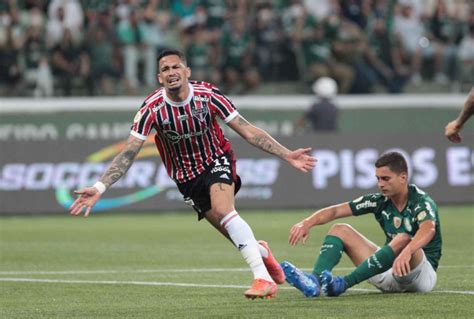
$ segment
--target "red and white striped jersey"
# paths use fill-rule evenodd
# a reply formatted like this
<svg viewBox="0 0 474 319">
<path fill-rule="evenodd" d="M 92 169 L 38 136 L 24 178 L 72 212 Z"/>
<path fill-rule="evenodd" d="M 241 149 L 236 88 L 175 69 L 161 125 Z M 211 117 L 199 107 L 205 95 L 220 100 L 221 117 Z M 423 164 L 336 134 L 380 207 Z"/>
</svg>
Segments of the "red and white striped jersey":
<svg viewBox="0 0 474 319">
<path fill-rule="evenodd" d="M 188 83 L 191 92 L 185 101 L 179 102 L 172 101 L 167 97 L 164 88 L 160 88 L 147 97 L 135 117 L 131 132 L 132 135 L 145 141 L 153 128 L 156 132 L 155 137 L 155 143 L 170 177 L 177 183 L 187 182 L 197 177 L 215 160 L 223 154 L 231 149 L 231 144 L 224 136 L 221 128 L 217 121 L 216 115 L 227 123 L 233 119 L 239 114 L 232 102 L 214 86 L 208 83 L 192 81 Z"/>
</svg>

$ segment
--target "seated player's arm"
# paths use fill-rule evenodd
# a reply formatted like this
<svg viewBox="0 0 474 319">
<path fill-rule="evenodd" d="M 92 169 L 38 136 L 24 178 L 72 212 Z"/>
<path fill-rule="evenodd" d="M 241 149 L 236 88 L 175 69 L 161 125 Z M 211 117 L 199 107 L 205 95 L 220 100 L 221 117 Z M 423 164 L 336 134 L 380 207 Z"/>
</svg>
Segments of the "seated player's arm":
<svg viewBox="0 0 474 319">
<path fill-rule="evenodd" d="M 345 217 L 352 216 L 352 211 L 350 207 L 348 202 L 343 203 L 326 207 L 315 212 L 310 216 L 301 221 L 306 224 L 309 229 L 317 225 L 322 225 L 337 219 Z"/>
<path fill-rule="evenodd" d="M 266 132 L 263 130 L 253 125 L 240 115 L 237 116 L 227 124 L 243 138 L 248 142 L 264 151 L 277 156 L 287 161 L 288 154 L 292 152 L 279 143 Z"/>
<path fill-rule="evenodd" d="M 414 253 L 425 246 L 431 241 L 435 234 L 435 222 L 431 220 L 427 220 L 419 224 L 419 228 L 415 235 L 412 239 L 410 243 L 405 247 L 397 257 L 394 262 L 392 267 L 394 275 L 399 276 L 405 276 L 409 274 L 411 270 L 410 262 Z"/>
<path fill-rule="evenodd" d="M 323 208 L 313 213 L 312 215 L 296 224 L 290 229 L 289 243 L 292 245 L 296 245 L 300 241 L 304 244 L 309 237 L 309 231 L 313 226 L 325 224 L 332 221 L 336 219 L 345 217 L 352 216 L 352 211 L 350 207 L 348 202 L 339 204 Z"/>
<path fill-rule="evenodd" d="M 419 249 L 425 247 L 433 238 L 436 232 L 435 226 L 435 222 L 431 220 L 426 220 L 419 225 L 419 228 L 415 235 L 410 242 L 404 249 L 408 251 L 411 255 Z"/>
</svg>

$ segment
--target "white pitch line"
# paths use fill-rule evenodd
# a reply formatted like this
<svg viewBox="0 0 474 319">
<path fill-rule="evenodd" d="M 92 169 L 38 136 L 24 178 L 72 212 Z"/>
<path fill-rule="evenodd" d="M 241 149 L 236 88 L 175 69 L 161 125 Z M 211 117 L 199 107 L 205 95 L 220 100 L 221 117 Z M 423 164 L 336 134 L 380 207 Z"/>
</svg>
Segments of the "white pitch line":
<svg viewBox="0 0 474 319">
<path fill-rule="evenodd" d="M 0 271 L 0 275 L 34 275 L 38 274 L 41 275 L 56 274 L 60 275 L 65 274 L 107 274 L 130 273 L 156 273 L 161 272 L 176 273 L 199 272 L 205 273 L 208 272 L 245 272 L 250 270 L 247 268 L 200 268 L 196 269 L 150 269 L 118 270 L 84 270 L 56 271 Z"/>
<path fill-rule="evenodd" d="M 77 284 L 95 284 L 118 285 L 133 285 L 156 286 L 165 286 L 188 287 L 211 288 L 247 288 L 250 286 L 236 285 L 225 285 L 205 284 L 183 283 L 161 282 L 155 282 L 133 281 L 105 281 L 83 280 L 74 280 L 52 279 L 43 279 L 21 278 L 0 278 L 0 282 L 22 282 L 45 283 L 54 283 Z"/>
<path fill-rule="evenodd" d="M 0 278 L 0 282 L 17 282 L 40 283 L 52 283 L 75 284 L 91 284 L 98 285 L 96 284 L 115 285 L 128 285 L 151 286 L 162 286 L 183 287 L 206 288 L 232 288 L 245 289 L 249 287 L 245 285 L 227 285 L 205 284 L 184 283 L 162 282 L 127 281 L 105 281 L 83 280 L 74 280 L 52 279 L 43 279 L 21 278 Z M 435 293 L 460 294 L 467 295 L 474 295 L 474 291 L 464 291 L 442 290 L 436 290 L 432 292 Z M 350 291 L 369 292 L 379 292 L 377 289 L 369 289 L 351 288 Z M 293 287 L 279 287 L 279 289 L 288 290 L 293 290 Z"/>
<path fill-rule="evenodd" d="M 160 273 L 158 272 L 166 273 L 190 273 L 195 272 L 199 273 L 218 272 L 246 272 L 250 270 L 246 268 L 191 268 L 189 269 L 137 269 L 129 270 L 131 269 L 117 270 L 77 270 L 55 271 L 0 271 L 0 275 L 63 275 L 86 274 L 108 274 L 131 273 Z M 455 269 L 474 268 L 474 265 L 442 265 L 438 268 L 451 268 Z M 353 270 L 353 267 L 336 267 L 334 271 L 346 271 Z M 311 271 L 313 268 L 300 268 L 304 271 Z"/>
</svg>

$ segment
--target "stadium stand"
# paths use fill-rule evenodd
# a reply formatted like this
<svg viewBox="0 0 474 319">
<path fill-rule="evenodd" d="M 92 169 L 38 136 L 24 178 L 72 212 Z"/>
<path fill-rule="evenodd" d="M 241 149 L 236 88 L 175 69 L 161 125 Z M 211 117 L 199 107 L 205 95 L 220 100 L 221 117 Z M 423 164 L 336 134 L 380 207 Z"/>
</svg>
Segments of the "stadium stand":
<svg viewBox="0 0 474 319">
<path fill-rule="evenodd" d="M 238 0 L 232 1 L 210 0 L 44 0 L 8 0 L 0 2 L 0 92 L 2 96 L 141 95 L 148 93 L 155 85 L 156 53 L 163 48 L 177 48 L 185 51 L 196 80 L 205 80 L 218 84 L 226 94 L 254 94 L 309 93 L 312 84 L 318 77 L 327 76 L 336 79 L 342 94 L 422 92 L 459 92 L 473 83 L 474 9 L 470 0 L 349 0 L 329 1 L 285 0 L 263 1 Z"/>
</svg>

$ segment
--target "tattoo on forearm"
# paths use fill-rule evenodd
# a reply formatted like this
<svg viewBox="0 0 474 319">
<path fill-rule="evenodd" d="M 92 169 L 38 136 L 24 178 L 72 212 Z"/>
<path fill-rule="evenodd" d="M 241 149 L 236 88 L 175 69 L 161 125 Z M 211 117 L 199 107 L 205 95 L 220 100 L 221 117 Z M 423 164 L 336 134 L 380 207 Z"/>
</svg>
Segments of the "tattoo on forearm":
<svg viewBox="0 0 474 319">
<path fill-rule="evenodd" d="M 253 138 L 254 140 L 255 145 L 259 147 L 261 149 L 269 153 L 276 155 L 280 157 L 283 157 L 284 153 L 283 152 L 279 146 L 279 144 L 270 137 L 263 135 L 258 135 Z"/>
<path fill-rule="evenodd" d="M 122 152 L 117 155 L 110 166 L 103 175 L 100 180 L 105 184 L 107 188 L 109 187 L 121 178 L 128 170 L 131 166 L 143 143 L 142 141 L 132 140 L 127 142 L 127 144 Z"/>
<path fill-rule="evenodd" d="M 241 126 L 246 126 L 250 125 L 249 122 L 246 121 L 243 117 L 239 117 L 238 125 L 239 124 Z"/>
</svg>

